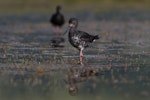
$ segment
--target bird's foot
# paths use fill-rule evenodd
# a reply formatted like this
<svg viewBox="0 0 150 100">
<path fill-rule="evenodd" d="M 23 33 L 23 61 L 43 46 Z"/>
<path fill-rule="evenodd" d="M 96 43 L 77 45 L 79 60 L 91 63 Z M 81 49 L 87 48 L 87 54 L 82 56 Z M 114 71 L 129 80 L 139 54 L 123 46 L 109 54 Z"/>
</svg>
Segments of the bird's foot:
<svg viewBox="0 0 150 100">
<path fill-rule="evenodd" d="M 83 65 L 83 62 L 80 61 L 80 65 Z"/>
<path fill-rule="evenodd" d="M 83 62 L 81 61 L 78 62 L 79 65 L 83 65 Z"/>
</svg>

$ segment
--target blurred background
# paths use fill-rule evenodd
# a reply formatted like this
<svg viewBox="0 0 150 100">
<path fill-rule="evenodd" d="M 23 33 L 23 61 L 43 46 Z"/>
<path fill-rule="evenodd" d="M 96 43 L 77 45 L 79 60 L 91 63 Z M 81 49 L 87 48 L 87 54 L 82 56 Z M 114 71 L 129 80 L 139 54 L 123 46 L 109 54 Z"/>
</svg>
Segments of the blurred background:
<svg viewBox="0 0 150 100">
<path fill-rule="evenodd" d="M 63 99 L 68 100 L 139 100 L 149 100 L 150 98 L 150 45 L 150 0 L 0 0 L 0 100 L 59 100 Z M 62 14 L 63 14 L 66 22 L 62 28 L 62 33 L 65 32 L 68 26 L 68 21 L 70 17 L 75 17 L 79 19 L 79 29 L 87 32 L 91 34 L 96 34 L 102 37 L 87 48 L 84 52 L 85 56 L 83 60 L 83 66 L 79 65 L 79 60 L 78 58 L 79 52 L 68 43 L 67 33 L 60 38 L 64 41 L 59 41 L 51 24 L 49 21 L 57 5 L 62 5 Z M 58 43 L 62 42 L 62 44 Z"/>
<path fill-rule="evenodd" d="M 12 13 L 16 12 L 20 13 L 29 12 L 48 12 L 52 11 L 55 7 L 57 4 L 62 5 L 64 10 L 66 11 L 79 10 L 77 11 L 85 10 L 90 11 L 88 10 L 97 11 L 102 11 L 116 9 L 123 9 L 125 10 L 130 9 L 145 10 L 149 10 L 149 6 L 150 2 L 149 0 L 70 0 L 72 1 L 68 0 L 0 0 L 0 12 L 3 13 L 8 13 L 12 12 Z"/>
</svg>

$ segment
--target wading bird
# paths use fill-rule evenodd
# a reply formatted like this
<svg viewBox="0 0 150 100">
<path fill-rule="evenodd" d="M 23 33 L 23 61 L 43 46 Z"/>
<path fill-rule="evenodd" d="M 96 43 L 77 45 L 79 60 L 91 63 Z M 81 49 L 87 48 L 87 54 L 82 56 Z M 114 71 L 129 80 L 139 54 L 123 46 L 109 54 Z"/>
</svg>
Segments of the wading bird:
<svg viewBox="0 0 150 100">
<path fill-rule="evenodd" d="M 56 12 L 51 16 L 50 21 L 50 22 L 53 26 L 57 34 L 58 33 L 60 36 L 62 26 L 64 25 L 65 21 L 64 15 L 61 13 L 61 6 L 58 5 L 56 8 Z"/>
<path fill-rule="evenodd" d="M 99 39 L 99 36 L 97 35 L 91 35 L 85 32 L 81 31 L 77 29 L 78 25 L 78 20 L 75 18 L 71 18 L 69 21 L 69 32 L 68 37 L 70 44 L 79 50 L 80 54 L 80 62 L 82 65 L 83 52 L 82 51 L 86 48 L 87 48 L 89 44 L 93 42 L 95 39 Z"/>
</svg>

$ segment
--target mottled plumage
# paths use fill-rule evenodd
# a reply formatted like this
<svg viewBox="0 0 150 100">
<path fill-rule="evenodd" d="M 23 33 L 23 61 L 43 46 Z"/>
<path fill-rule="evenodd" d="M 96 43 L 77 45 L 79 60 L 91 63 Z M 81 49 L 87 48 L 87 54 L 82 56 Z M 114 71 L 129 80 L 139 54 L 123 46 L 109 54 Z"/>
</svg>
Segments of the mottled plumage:
<svg viewBox="0 0 150 100">
<path fill-rule="evenodd" d="M 70 42 L 72 46 L 76 47 L 80 52 L 80 60 L 82 63 L 82 58 L 83 54 L 82 51 L 87 47 L 89 47 L 87 46 L 95 40 L 95 39 L 99 39 L 98 35 L 91 35 L 85 32 L 78 30 L 77 31 L 78 21 L 76 18 L 71 18 L 69 21 L 69 27 L 70 27 L 68 36 L 69 40 L 69 42 Z"/>
</svg>

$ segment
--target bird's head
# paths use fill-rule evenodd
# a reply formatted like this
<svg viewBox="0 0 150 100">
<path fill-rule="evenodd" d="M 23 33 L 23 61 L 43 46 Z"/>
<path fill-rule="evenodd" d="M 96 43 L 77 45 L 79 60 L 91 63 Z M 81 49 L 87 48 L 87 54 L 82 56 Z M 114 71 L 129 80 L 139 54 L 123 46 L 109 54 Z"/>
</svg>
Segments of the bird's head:
<svg viewBox="0 0 150 100">
<path fill-rule="evenodd" d="M 61 6 L 59 5 L 57 6 L 56 7 L 56 12 L 60 12 L 61 8 Z"/>
<path fill-rule="evenodd" d="M 77 28 L 78 24 L 78 20 L 75 18 L 70 18 L 69 23 L 68 21 L 69 24 L 69 26 L 68 29 L 63 33 L 66 34 L 70 28 L 75 28 L 73 29 Z"/>
<path fill-rule="evenodd" d="M 78 24 L 78 20 L 75 18 L 70 18 L 69 23 L 69 27 L 72 28 L 77 28 Z"/>
</svg>

